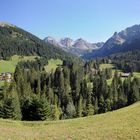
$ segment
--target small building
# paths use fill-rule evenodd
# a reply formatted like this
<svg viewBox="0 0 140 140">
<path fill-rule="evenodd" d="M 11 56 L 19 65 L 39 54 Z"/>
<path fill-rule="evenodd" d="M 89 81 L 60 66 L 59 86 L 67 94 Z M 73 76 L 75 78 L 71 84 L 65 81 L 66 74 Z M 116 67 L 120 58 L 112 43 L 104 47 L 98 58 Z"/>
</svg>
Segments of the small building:
<svg viewBox="0 0 140 140">
<path fill-rule="evenodd" d="M 12 73 L 8 72 L 4 72 L 6 73 L 0 73 L 0 81 L 4 81 L 11 82 L 12 80 Z"/>
<path fill-rule="evenodd" d="M 128 78 L 130 75 L 130 73 L 123 73 L 122 72 L 121 77 Z"/>
</svg>

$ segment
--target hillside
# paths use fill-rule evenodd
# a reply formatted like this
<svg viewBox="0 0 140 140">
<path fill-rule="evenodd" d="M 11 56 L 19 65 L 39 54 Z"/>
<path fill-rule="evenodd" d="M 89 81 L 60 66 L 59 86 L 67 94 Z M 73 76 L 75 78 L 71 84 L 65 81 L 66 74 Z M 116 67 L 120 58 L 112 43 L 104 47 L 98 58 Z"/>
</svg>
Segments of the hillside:
<svg viewBox="0 0 140 140">
<path fill-rule="evenodd" d="M 140 106 L 140 102 L 139 102 L 127 107 L 123 108 L 113 112 L 109 112 L 104 114 L 98 115 L 96 115 L 92 117 L 88 117 L 77 119 L 61 121 L 45 122 L 25 122 L 6 120 L 0 120 L 0 130 L 1 132 L 0 139 L 6 140 L 11 138 L 17 140 L 22 138 L 27 140 L 38 139 L 43 140 L 41 139 L 56 140 L 61 140 L 65 139 L 70 140 L 86 140 L 84 139 L 93 140 L 93 139 L 100 140 L 120 140 L 125 139 L 129 140 L 132 139 L 139 140 L 140 136 L 140 132 L 139 134 L 140 128 L 140 109 L 139 111 Z"/>
<path fill-rule="evenodd" d="M 50 58 L 54 58 L 67 59 L 71 60 L 74 58 L 78 60 L 79 59 L 72 55 L 67 53 L 59 48 L 49 44 L 44 43 L 44 41 L 43 41 L 37 37 L 26 31 L 20 28 L 10 24 L 5 23 L 1 23 L 0 26 L 0 59 L 7 59 L 11 56 L 16 55 L 22 55 L 26 56 L 29 55 L 40 56 Z"/>
<path fill-rule="evenodd" d="M 115 32 L 112 37 L 111 37 L 104 43 L 103 47 L 97 50 L 90 53 L 85 54 L 84 58 L 88 58 L 101 57 L 107 56 L 109 55 L 118 53 L 131 51 L 136 50 L 140 50 L 140 25 L 134 25 L 134 26 L 127 28 L 124 30 L 123 30 L 120 32 L 119 33 Z"/>
</svg>

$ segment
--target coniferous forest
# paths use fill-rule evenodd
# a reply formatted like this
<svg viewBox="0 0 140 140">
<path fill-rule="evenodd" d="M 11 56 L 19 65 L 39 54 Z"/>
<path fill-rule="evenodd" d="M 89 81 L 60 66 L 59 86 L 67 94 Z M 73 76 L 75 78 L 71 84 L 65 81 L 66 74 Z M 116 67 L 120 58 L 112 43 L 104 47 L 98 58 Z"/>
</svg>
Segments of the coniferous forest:
<svg viewBox="0 0 140 140">
<path fill-rule="evenodd" d="M 73 118 L 103 113 L 121 108 L 129 105 L 139 100 L 140 98 L 140 83 L 139 79 L 133 78 L 131 73 L 129 77 L 122 80 L 121 75 L 116 71 L 114 72 L 113 79 L 111 85 L 107 84 L 107 79 L 111 79 L 109 78 L 112 77 L 112 69 L 99 70 L 99 61 L 93 60 L 87 62 L 83 65 L 79 65 L 75 63 L 68 61 L 63 61 L 62 65 L 57 67 L 55 71 L 52 71 L 48 73 L 44 70 L 43 63 L 41 65 L 40 61 L 36 60 L 36 62 L 22 62 L 18 64 L 15 71 L 14 76 L 13 82 L 11 84 L 5 83 L 3 90 L 0 95 L 0 118 L 12 119 L 19 120 L 26 120 L 30 121 L 37 120 L 55 120 Z"/>
</svg>

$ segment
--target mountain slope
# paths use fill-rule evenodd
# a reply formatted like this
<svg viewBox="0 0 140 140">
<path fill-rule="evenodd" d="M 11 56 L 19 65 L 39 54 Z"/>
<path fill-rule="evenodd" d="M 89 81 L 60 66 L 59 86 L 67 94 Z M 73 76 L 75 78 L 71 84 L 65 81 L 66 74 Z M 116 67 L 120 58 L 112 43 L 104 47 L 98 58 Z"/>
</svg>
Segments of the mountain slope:
<svg viewBox="0 0 140 140">
<path fill-rule="evenodd" d="M 9 139 L 22 139 L 34 139 L 38 139 L 43 140 L 47 139 L 51 140 L 56 139 L 54 140 L 67 139 L 84 140 L 86 139 L 91 140 L 95 139 L 106 140 L 117 140 L 128 139 L 126 140 L 132 139 L 139 140 L 140 136 L 140 108 L 140 102 L 139 102 L 132 105 L 119 110 L 99 115 L 96 115 L 92 117 L 88 117 L 76 119 L 66 120 L 62 121 L 44 122 L 25 122 L 6 120 L 0 120 L 0 128 L 1 132 L 0 139 L 6 140 Z"/>
<path fill-rule="evenodd" d="M 4 23 L 0 23 L 0 59 L 6 59 L 10 57 L 10 56 L 17 55 L 36 55 L 45 57 L 50 58 L 59 58 L 70 59 L 72 60 L 74 56 L 67 53 L 59 48 L 54 46 L 54 45 L 47 44 L 43 41 L 30 33 L 22 29 L 10 24 Z M 78 59 L 80 58 L 75 58 Z"/>
<path fill-rule="evenodd" d="M 85 57 L 101 57 L 113 54 L 120 52 L 125 52 L 134 50 L 139 49 L 140 49 L 140 25 L 134 25 L 134 26 L 127 28 L 124 30 L 118 33 L 116 31 L 113 36 L 106 41 L 102 48 L 93 52 L 89 54 L 86 54 Z"/>
<path fill-rule="evenodd" d="M 83 56 L 85 53 L 90 52 L 93 50 L 94 50 L 98 49 L 102 47 L 104 43 L 103 42 L 97 43 L 90 43 L 85 40 L 81 38 L 80 38 L 76 40 L 75 41 L 69 38 L 65 38 L 58 40 L 54 39 L 56 38 L 50 37 L 46 37 L 44 40 L 44 41 L 53 45 L 57 45 L 58 46 L 64 50 L 73 54 L 75 54 L 79 56 Z"/>
</svg>

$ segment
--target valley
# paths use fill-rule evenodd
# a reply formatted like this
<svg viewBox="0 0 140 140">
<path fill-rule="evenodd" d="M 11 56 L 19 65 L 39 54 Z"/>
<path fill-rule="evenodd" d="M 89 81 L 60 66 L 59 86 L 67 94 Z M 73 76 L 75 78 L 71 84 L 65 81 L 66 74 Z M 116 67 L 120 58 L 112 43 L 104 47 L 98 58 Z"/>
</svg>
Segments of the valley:
<svg viewBox="0 0 140 140">
<path fill-rule="evenodd" d="M 0 46 L 1 51 L 0 54 L 0 102 L 0 129 L 3 135 L 0 135 L 0 139 L 8 139 L 11 137 L 18 140 L 20 136 L 24 139 L 70 139 L 74 140 L 87 139 L 110 139 L 118 140 L 125 139 L 139 139 L 139 113 L 138 109 L 140 105 L 140 68 L 139 57 L 140 51 L 135 49 L 130 51 L 113 53 L 113 54 L 96 58 L 93 56 L 89 59 L 85 58 L 84 60 L 80 53 L 78 55 L 61 48 L 62 46 L 48 42 L 47 43 L 31 34 L 15 26 L 2 24 L 0 28 L 0 41 L 4 44 Z M 73 41 L 68 39 L 64 40 L 60 42 L 75 50 L 77 52 L 76 46 L 71 46 L 69 41 Z M 81 39 L 74 42 L 80 47 L 80 45 L 92 45 Z M 101 51 L 104 46 L 93 51 L 95 52 Z M 119 38 L 117 32 L 113 37 L 113 39 Z M 87 49 L 82 49 L 87 56 Z M 131 42 L 128 46 L 132 46 Z M 10 51 L 6 51 L 8 47 Z M 8 135 L 4 135 L 8 132 Z M 5 40 L 7 38 L 7 43 Z"/>
<path fill-rule="evenodd" d="M 0 83 L 0 140 L 140 140 L 140 14 L 140 1 L 136 0 L 131 1 L 125 0 L 119 0 L 115 1 L 109 0 L 104 1 L 96 0 L 67 0 L 44 0 L 40 1 L 28 0 L 3 0 L 0 4 Z"/>
</svg>

